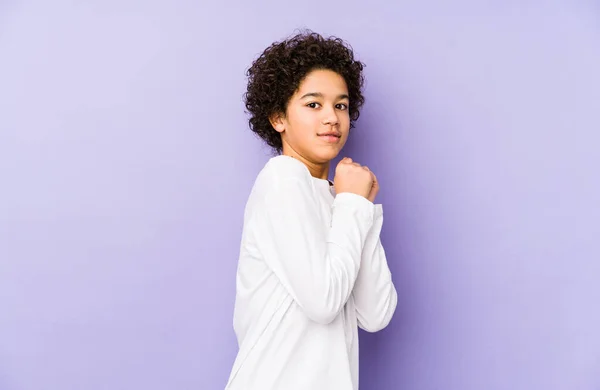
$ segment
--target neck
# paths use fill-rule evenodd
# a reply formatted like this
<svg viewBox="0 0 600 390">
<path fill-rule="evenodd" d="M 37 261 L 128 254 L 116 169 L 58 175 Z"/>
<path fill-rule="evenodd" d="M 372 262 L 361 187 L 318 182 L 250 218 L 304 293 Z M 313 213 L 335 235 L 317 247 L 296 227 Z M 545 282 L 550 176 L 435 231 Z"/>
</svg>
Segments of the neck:
<svg viewBox="0 0 600 390">
<path fill-rule="evenodd" d="M 288 156 L 294 158 L 299 161 L 303 163 L 308 169 L 311 175 L 312 176 L 319 179 L 327 180 L 329 171 L 330 163 L 329 161 L 325 163 L 315 163 L 302 156 L 290 148 L 286 148 L 284 144 L 282 155 Z"/>
</svg>

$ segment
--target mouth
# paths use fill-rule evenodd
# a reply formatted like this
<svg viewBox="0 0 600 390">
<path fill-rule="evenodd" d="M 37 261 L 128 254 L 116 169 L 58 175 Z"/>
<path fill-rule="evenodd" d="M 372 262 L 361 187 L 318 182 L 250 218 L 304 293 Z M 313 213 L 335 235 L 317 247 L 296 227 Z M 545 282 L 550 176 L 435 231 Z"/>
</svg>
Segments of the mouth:
<svg viewBox="0 0 600 390">
<path fill-rule="evenodd" d="M 327 142 L 334 143 L 338 142 L 341 138 L 341 134 L 336 132 L 326 132 L 328 133 L 324 133 L 318 134 L 318 137 L 326 141 Z"/>
</svg>

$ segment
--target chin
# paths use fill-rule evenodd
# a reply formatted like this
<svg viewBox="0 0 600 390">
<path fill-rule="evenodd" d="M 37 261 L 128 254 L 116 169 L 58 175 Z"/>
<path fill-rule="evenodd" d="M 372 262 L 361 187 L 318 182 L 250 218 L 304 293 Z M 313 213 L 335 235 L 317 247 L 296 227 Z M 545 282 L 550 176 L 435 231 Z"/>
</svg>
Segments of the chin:
<svg viewBox="0 0 600 390">
<path fill-rule="evenodd" d="M 321 163 L 325 163 L 329 162 L 334 159 L 339 155 L 340 151 L 341 150 L 334 149 L 330 149 L 328 150 L 324 150 L 319 153 L 315 154 L 316 159 Z"/>
</svg>

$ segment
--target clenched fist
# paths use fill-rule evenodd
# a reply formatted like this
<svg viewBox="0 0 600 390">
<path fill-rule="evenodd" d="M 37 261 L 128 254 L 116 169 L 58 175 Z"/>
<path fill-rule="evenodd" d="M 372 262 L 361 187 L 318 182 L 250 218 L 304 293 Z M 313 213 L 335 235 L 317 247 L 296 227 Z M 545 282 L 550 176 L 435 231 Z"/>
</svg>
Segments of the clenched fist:
<svg viewBox="0 0 600 390">
<path fill-rule="evenodd" d="M 341 160 L 336 167 L 334 181 L 335 192 L 338 194 L 345 192 L 353 193 L 364 197 L 373 202 L 379 190 L 379 186 L 375 175 L 370 171 L 368 167 L 364 166 L 352 161 L 351 158 L 346 157 Z"/>
</svg>

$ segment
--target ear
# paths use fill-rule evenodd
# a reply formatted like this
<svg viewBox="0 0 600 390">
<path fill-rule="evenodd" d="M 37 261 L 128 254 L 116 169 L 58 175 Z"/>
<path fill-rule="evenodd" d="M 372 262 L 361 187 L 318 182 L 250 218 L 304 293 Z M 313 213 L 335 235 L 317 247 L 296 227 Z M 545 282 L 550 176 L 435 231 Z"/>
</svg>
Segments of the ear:
<svg viewBox="0 0 600 390">
<path fill-rule="evenodd" d="M 274 113 L 276 114 L 272 114 L 269 118 L 269 120 L 272 126 L 277 132 L 282 133 L 285 131 L 285 118 L 283 113 Z"/>
</svg>

